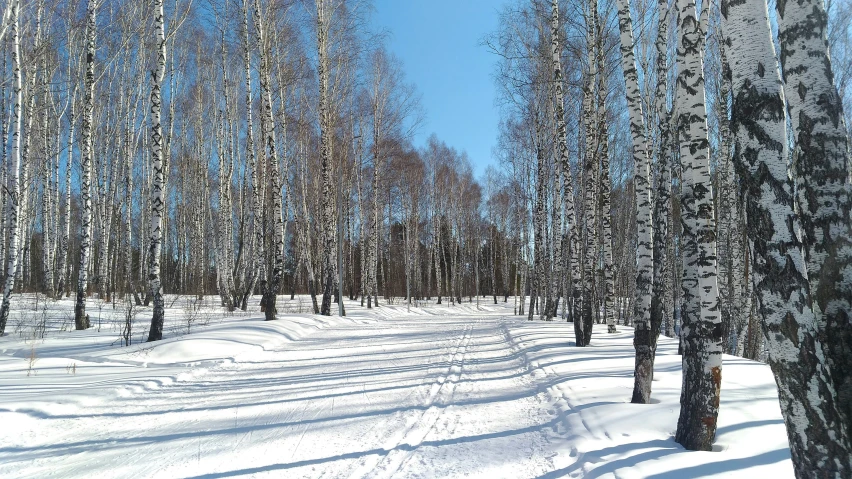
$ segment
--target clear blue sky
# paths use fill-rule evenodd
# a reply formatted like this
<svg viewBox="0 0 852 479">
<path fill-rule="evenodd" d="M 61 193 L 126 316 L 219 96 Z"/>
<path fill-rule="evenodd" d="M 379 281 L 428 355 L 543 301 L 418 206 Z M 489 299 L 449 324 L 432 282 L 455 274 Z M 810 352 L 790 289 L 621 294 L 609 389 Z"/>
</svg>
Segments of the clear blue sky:
<svg viewBox="0 0 852 479">
<path fill-rule="evenodd" d="M 467 151 L 476 174 L 480 175 L 488 164 L 494 164 L 491 149 L 496 143 L 498 123 L 498 112 L 495 106 L 495 89 L 491 74 L 497 58 L 480 45 L 481 38 L 497 29 L 497 13 L 504 0 L 376 0 L 372 19 L 375 28 L 388 31 L 387 48 L 402 60 L 407 81 L 415 83 L 421 95 L 427 119 L 414 139 L 415 146 L 421 147 L 432 132 L 453 148 Z"/>
</svg>

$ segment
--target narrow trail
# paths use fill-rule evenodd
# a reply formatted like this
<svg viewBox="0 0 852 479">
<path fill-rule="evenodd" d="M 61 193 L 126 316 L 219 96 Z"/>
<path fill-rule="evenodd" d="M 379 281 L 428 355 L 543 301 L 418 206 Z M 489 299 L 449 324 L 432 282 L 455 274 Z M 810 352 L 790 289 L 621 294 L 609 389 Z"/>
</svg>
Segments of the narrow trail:
<svg viewBox="0 0 852 479">
<path fill-rule="evenodd" d="M 513 477 L 537 477 L 551 470 L 548 430 L 552 416 L 546 412 L 545 397 L 505 333 L 506 319 L 500 316 L 442 316 L 413 314 L 402 318 L 386 318 L 331 326 L 303 339 L 245 351 L 234 358 L 167 382 L 135 377 L 131 384 L 111 384 L 111 399 L 90 408 L 61 407 L 13 414 L 18 421 L 36 421 L 44 434 L 20 437 L 0 446 L 0 477 L 17 477 L 15 472 L 26 465 L 28 473 L 66 477 L 342 477 Z M 151 367 L 152 377 L 161 371 Z"/>
</svg>

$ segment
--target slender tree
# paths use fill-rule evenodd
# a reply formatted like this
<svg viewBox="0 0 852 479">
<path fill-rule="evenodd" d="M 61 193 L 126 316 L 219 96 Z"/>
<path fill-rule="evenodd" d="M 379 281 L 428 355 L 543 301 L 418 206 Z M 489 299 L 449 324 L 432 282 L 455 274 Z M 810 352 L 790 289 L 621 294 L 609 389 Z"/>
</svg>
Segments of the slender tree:
<svg viewBox="0 0 852 479">
<path fill-rule="evenodd" d="M 277 311 L 276 302 L 284 270 L 285 237 L 286 223 L 284 219 L 284 210 L 282 202 L 282 186 L 279 162 L 276 153 L 275 127 L 272 108 L 270 53 L 265 31 L 264 23 L 259 0 L 255 0 L 254 18 L 260 54 L 260 82 L 263 114 L 262 119 L 263 140 L 265 152 L 265 166 L 269 171 L 272 202 L 273 260 L 271 271 L 271 277 L 263 292 L 263 308 L 266 314 L 266 320 L 275 320 Z M 289 169 L 287 165 L 288 160 L 285 153 L 285 170 Z"/>
<path fill-rule="evenodd" d="M 568 228 L 569 234 L 566 242 L 569 247 L 563 254 L 569 258 L 568 262 L 570 266 L 569 276 L 571 285 L 569 293 L 574 302 L 578 302 L 580 291 L 580 267 L 576 253 L 579 242 L 578 234 L 579 230 L 574 198 L 573 178 L 568 149 L 568 136 L 565 118 L 562 64 L 561 66 L 562 45 L 560 37 L 558 0 L 551 0 L 551 50 L 554 88 L 553 86 L 557 132 L 558 166 L 561 176 L 563 188 L 562 195 L 566 220 L 569 224 Z M 564 240 L 559 236 L 560 241 Z"/>
<path fill-rule="evenodd" d="M 80 241 L 80 254 L 75 311 L 75 325 L 78 330 L 89 328 L 89 320 L 86 311 L 86 301 L 92 233 L 92 201 L 91 197 L 92 187 L 91 182 L 93 163 L 93 101 L 95 81 L 94 72 L 96 12 L 96 0 L 87 0 L 86 46 L 86 64 L 81 137 L 81 212 L 82 216 L 81 223 L 82 233 Z"/>
<path fill-rule="evenodd" d="M 153 177 L 150 202 L 151 202 L 148 262 L 148 284 L 153 303 L 153 311 L 148 341 L 161 340 L 164 326 L 164 302 L 160 266 L 161 259 L 163 218 L 165 214 L 164 191 L 164 181 L 166 160 L 163 145 L 163 131 L 161 121 L 161 111 L 162 105 L 161 86 L 165 75 L 166 61 L 166 45 L 163 0 L 154 0 L 155 43 L 157 48 L 156 68 L 153 73 L 150 98 L 151 106 L 151 150 Z"/>
<path fill-rule="evenodd" d="M 683 386 L 681 393 L 681 407 L 675 439 L 688 450 L 710 450 L 715 436 L 720 394 L 722 361 L 721 330 L 716 272 L 716 241 L 710 170 L 702 54 L 708 5 L 703 6 L 701 20 L 696 15 L 695 3 L 691 0 L 678 0 L 680 35 L 677 52 L 678 64 L 678 97 L 684 106 L 678 110 L 677 121 L 683 177 L 681 199 L 682 240 L 684 249 L 682 287 Z"/>
<path fill-rule="evenodd" d="M 18 225 L 18 217 L 20 213 L 20 204 L 19 199 L 20 191 L 19 174 L 21 167 L 21 122 L 22 88 L 20 30 L 20 0 L 12 0 L 11 11 L 12 66 L 14 76 L 13 91 L 14 98 L 12 108 L 11 134 L 12 142 L 12 160 L 9 165 L 9 170 L 7 179 L 8 189 L 8 215 L 7 219 L 9 244 L 7 251 L 7 265 L 2 302 L 0 306 L 0 337 L 4 334 L 10 308 L 10 299 L 15 283 L 15 274 L 18 263 L 19 230 Z"/>
<path fill-rule="evenodd" d="M 629 0 L 619 0 L 618 8 L 622 61 L 630 119 L 631 136 L 633 140 L 634 181 L 637 209 L 638 239 L 638 259 L 636 275 L 636 299 L 633 317 L 634 327 L 634 345 L 636 352 L 632 403 L 648 403 L 650 400 L 654 345 L 656 341 L 655 329 L 651 321 L 651 290 L 653 279 L 652 210 L 650 188 L 650 162 L 647 146 L 639 83 L 633 51 L 634 45 Z"/>
<path fill-rule="evenodd" d="M 672 288 L 670 261 L 668 253 L 671 246 L 671 223 L 669 219 L 671 212 L 671 153 L 670 124 L 671 116 L 667 106 L 667 59 L 669 28 L 670 22 L 668 0 L 658 0 L 658 30 L 655 44 L 657 57 L 656 70 L 657 74 L 654 102 L 657 120 L 659 125 L 656 152 L 657 181 L 653 219 L 654 223 L 653 240 L 653 279 L 650 317 L 651 325 L 661 329 L 664 322 L 668 327 L 673 323 Z M 652 336 L 656 337 L 656 333 L 652 331 Z"/>
<path fill-rule="evenodd" d="M 320 197 L 321 219 L 320 225 L 322 250 L 323 294 L 321 314 L 326 315 L 331 315 L 331 304 L 335 281 L 335 248 L 334 213 L 332 176 L 332 120 L 329 102 L 330 101 L 329 82 L 331 64 L 329 58 L 329 35 L 332 12 L 328 0 L 316 0 L 316 23 L 318 58 L 317 69 L 317 75 L 319 82 L 319 97 L 318 112 L 320 124 L 320 151 L 322 192 Z"/>
</svg>

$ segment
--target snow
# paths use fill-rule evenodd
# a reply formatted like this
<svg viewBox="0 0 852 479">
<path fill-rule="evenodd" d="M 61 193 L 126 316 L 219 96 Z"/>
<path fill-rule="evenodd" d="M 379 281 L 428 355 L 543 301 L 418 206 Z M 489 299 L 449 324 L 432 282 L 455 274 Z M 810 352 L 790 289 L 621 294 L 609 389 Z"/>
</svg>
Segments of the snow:
<svg viewBox="0 0 852 479">
<path fill-rule="evenodd" d="M 512 315 L 512 304 L 417 305 L 408 312 L 403 304 L 369 310 L 347 301 L 347 318 L 307 315 L 305 298 L 282 302 L 280 321 L 264 322 L 260 313 L 223 313 L 209 297 L 199 309 L 204 317 L 192 316 L 189 298 L 168 298 L 166 338 L 158 343 L 137 343 L 124 348 L 119 338 L 125 312 L 108 304 L 89 308 L 95 328 L 85 331 L 66 330 L 73 305 L 69 300 L 36 305 L 16 297 L 18 305 L 0 345 L 0 477 L 406 477 L 550 478 L 555 477 L 794 477 L 772 373 L 764 364 L 725 355 L 718 435 L 712 452 L 687 452 L 672 440 L 678 415 L 681 374 L 676 342 L 660 337 L 651 405 L 630 405 L 633 363 L 632 330 L 621 325 L 617 334 L 606 334 L 606 325 L 596 325 L 591 347 L 575 348 L 570 323 L 529 321 Z M 151 309 L 138 308 L 134 330 L 136 341 L 144 340 Z M 32 323 L 46 317 L 46 337 L 34 339 Z M 196 320 L 186 335 L 186 318 Z"/>
</svg>

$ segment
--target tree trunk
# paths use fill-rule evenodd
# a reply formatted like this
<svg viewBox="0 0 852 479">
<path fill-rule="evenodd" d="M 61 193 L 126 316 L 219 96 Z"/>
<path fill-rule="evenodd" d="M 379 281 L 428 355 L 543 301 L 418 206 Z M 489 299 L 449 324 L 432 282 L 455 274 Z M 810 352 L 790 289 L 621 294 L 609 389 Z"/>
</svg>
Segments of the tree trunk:
<svg viewBox="0 0 852 479">
<path fill-rule="evenodd" d="M 678 111 L 677 120 L 683 176 L 681 203 L 682 240 L 684 247 L 682 332 L 683 346 L 683 386 L 681 394 L 681 408 L 675 440 L 689 450 L 710 450 L 715 437 L 720 394 L 722 361 L 721 330 L 716 272 L 716 244 L 706 116 L 702 53 L 707 11 L 705 3 L 700 21 L 696 16 L 695 3 L 691 0 L 678 0 L 680 35 L 678 47 L 678 86 L 681 90 L 678 96 L 685 106 Z"/>
<path fill-rule="evenodd" d="M 11 34 L 13 43 L 12 60 L 12 66 L 14 77 L 14 84 L 13 89 L 14 99 L 11 138 L 12 136 L 12 156 L 10 174 L 8 178 L 8 231 L 9 241 L 7 266 L 2 303 L 0 307 L 0 337 L 4 334 L 10 308 L 10 299 L 14 286 L 18 255 L 19 237 L 18 218 L 20 214 L 19 196 L 20 192 L 19 175 L 21 167 L 21 149 L 20 151 L 22 88 L 20 34 L 20 0 L 12 0 L 11 9 Z"/>
<path fill-rule="evenodd" d="M 780 51 L 788 109 L 795 138 L 794 161 L 805 257 L 812 298 L 812 307 L 821 333 L 826 339 L 823 346 L 837 390 L 848 437 L 852 437 L 852 220 L 852 184 L 849 180 L 850 170 L 849 142 L 844 122 L 843 106 L 834 83 L 826 36 L 827 17 L 822 0 L 786 1 L 782 0 L 777 4 Z"/>
<path fill-rule="evenodd" d="M 608 154 L 608 126 L 606 109 L 608 88 L 607 75 L 605 69 L 602 27 L 602 22 L 599 17 L 596 25 L 598 42 L 600 46 L 597 50 L 596 61 L 598 74 L 598 86 L 597 90 L 598 100 L 598 129 L 597 133 L 599 146 L 600 166 L 598 189 L 598 213 L 600 217 L 600 228 L 602 236 L 603 271 L 602 278 L 604 309 L 604 320 L 607 325 L 608 334 L 617 332 L 615 325 L 613 269 L 612 247 L 611 208 L 610 200 L 612 187 L 610 176 L 610 166 Z"/>
<path fill-rule="evenodd" d="M 254 19 L 258 40 L 260 60 L 260 80 L 263 114 L 261 123 L 262 125 L 265 154 L 265 166 L 269 172 L 272 202 L 273 260 L 271 271 L 271 277 L 263 292 L 263 302 L 266 320 L 275 320 L 277 311 L 277 296 L 283 274 L 284 265 L 285 235 L 286 225 L 282 200 L 282 192 L 281 175 L 275 149 L 276 143 L 272 109 L 271 78 L 269 60 L 270 52 L 266 43 L 265 31 L 260 9 L 259 0 L 254 1 Z M 288 159 L 285 151 L 284 158 L 285 175 L 289 170 Z M 281 128 L 287 128 L 285 123 Z"/>
<path fill-rule="evenodd" d="M 634 378 L 634 389 L 631 402 L 645 404 L 650 402 L 651 382 L 653 375 L 653 357 L 656 338 L 651 320 L 651 289 L 653 281 L 652 208 L 650 190 L 650 169 L 638 77 L 633 51 L 634 44 L 629 0 L 618 0 L 618 10 L 622 60 L 622 67 L 626 84 L 626 95 L 629 109 L 634 165 L 634 185 L 637 209 L 638 247 L 638 258 L 636 274 L 636 298 L 633 317 L 634 329 L 634 347 L 636 351 Z"/>
<path fill-rule="evenodd" d="M 93 144 L 93 105 L 94 83 L 95 27 L 95 0 L 89 0 L 87 6 L 86 49 L 86 68 L 82 133 L 81 170 L 81 212 L 82 210 L 79 271 L 75 309 L 75 325 L 78 330 L 89 328 L 89 320 L 85 310 L 88 281 L 89 257 L 91 253 L 92 217 L 91 185 Z"/>
<path fill-rule="evenodd" d="M 652 353 L 651 374 L 653 378 L 653 367 L 657 336 L 665 323 L 667 336 L 673 321 L 671 307 L 672 285 L 668 254 L 671 243 L 671 230 L 669 218 L 671 211 L 671 181 L 670 114 L 666 106 L 667 82 L 667 63 L 666 58 L 669 30 L 668 1 L 660 0 L 658 4 L 659 23 L 656 41 L 657 63 L 657 81 L 655 93 L 655 106 L 659 130 L 656 152 L 657 180 L 653 219 L 654 223 L 653 238 L 653 279 L 650 318 L 651 325 L 656 327 L 656 331 L 651 332 L 654 343 Z"/>
<path fill-rule="evenodd" d="M 797 234 L 798 226 L 794 209 L 793 183 L 787 171 L 788 141 L 784 111 L 785 101 L 772 40 L 766 1 L 762 0 L 728 1 L 722 7 L 726 47 L 731 53 L 732 86 L 734 95 L 732 131 L 735 143 L 734 162 L 740 177 L 749 217 L 748 232 L 754 289 L 759 301 L 769 353 L 769 362 L 775 374 L 795 471 L 799 478 L 812 477 L 817 470 L 822 477 L 849 477 L 852 473 L 850 445 L 839 409 L 844 406 L 832 383 L 830 364 L 823 358 L 818 323 L 808 303 L 809 287 L 804 255 Z"/>
<path fill-rule="evenodd" d="M 164 323 L 164 301 L 160 273 L 161 249 L 163 218 L 165 214 L 164 193 L 164 169 L 166 162 L 163 146 L 163 134 L 161 122 L 161 87 L 165 73 L 166 54 L 163 0 L 154 0 L 155 15 L 157 55 L 156 68 L 152 77 L 151 102 L 151 127 L 153 180 L 151 194 L 151 207 L 149 248 L 148 261 L 148 277 L 149 289 L 153 302 L 153 312 L 148 341 L 161 341 Z"/>
<path fill-rule="evenodd" d="M 333 290 L 335 282 L 334 275 L 335 236 L 334 227 L 334 216 L 332 184 L 332 139 L 329 91 L 329 84 L 330 66 L 328 56 L 328 45 L 330 25 L 330 13 L 327 9 L 327 0 L 316 0 L 317 14 L 317 41 L 318 55 L 317 74 L 319 81 L 319 98 L 318 113 L 320 121 L 320 152 L 322 181 L 321 210 L 321 233 L 324 286 L 321 314 L 330 316 Z"/>
</svg>

